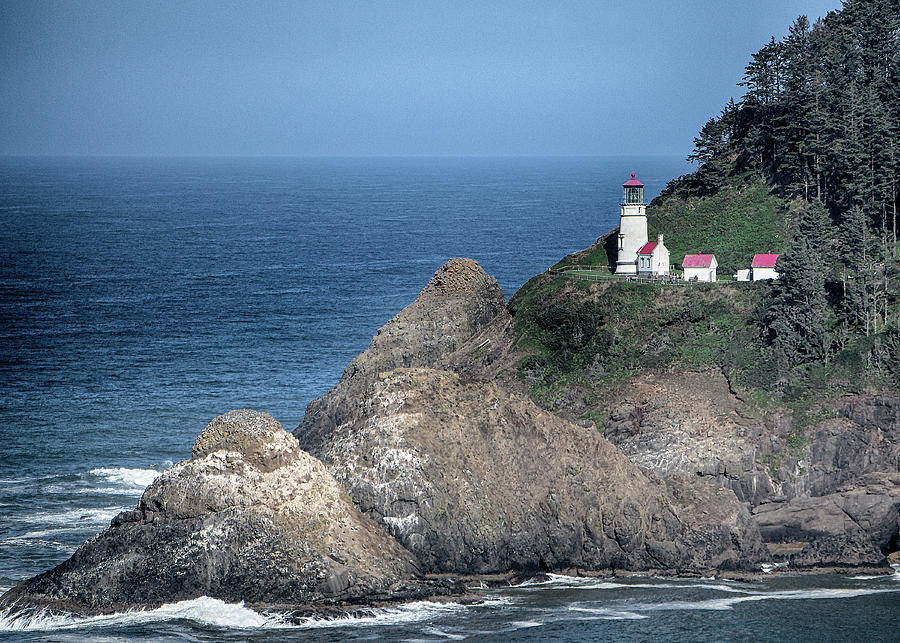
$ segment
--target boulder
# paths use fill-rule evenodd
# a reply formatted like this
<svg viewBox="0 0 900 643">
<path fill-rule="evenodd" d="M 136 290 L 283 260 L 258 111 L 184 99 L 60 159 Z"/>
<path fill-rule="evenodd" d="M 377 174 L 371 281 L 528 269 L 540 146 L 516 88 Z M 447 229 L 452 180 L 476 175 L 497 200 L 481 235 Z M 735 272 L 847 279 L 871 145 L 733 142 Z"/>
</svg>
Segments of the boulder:
<svg viewBox="0 0 900 643">
<path fill-rule="evenodd" d="M 3 606 L 59 608 L 82 613 L 108 612 L 134 606 L 148 606 L 205 596 L 263 606 L 341 605 L 426 596 L 442 590 L 422 583 L 418 560 L 355 507 L 349 497 L 320 462 L 299 448 L 296 439 L 268 414 L 239 409 L 213 419 L 196 440 L 190 459 L 172 466 L 150 485 L 134 510 L 118 514 L 107 529 L 87 541 L 64 563 L 11 589 L 0 600 Z"/>
</svg>

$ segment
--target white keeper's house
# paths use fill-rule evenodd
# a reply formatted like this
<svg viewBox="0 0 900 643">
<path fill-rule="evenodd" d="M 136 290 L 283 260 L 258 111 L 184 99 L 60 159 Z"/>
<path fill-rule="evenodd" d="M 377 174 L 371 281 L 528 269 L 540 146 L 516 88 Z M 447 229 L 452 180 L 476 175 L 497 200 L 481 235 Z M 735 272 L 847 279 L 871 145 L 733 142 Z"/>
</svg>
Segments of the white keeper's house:
<svg viewBox="0 0 900 643">
<path fill-rule="evenodd" d="M 669 267 L 670 251 L 664 246 L 663 239 L 663 234 L 658 234 L 658 242 L 649 242 L 643 245 L 637 252 L 637 274 L 643 276 L 669 276 Z"/>
</svg>

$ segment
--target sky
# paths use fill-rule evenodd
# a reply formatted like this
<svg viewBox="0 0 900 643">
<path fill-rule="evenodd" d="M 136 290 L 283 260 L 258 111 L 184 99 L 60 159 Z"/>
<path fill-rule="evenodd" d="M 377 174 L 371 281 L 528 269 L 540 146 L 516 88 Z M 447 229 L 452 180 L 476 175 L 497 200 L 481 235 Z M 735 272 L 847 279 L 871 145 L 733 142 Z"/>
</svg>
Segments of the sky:
<svg viewBox="0 0 900 643">
<path fill-rule="evenodd" d="M 271 156 L 463 156 L 688 155 L 699 127 L 742 90 L 736 86 L 750 57 L 772 37 L 782 38 L 797 15 L 818 18 L 840 7 L 840 0 L 688 0 L 608 1 L 324 0 L 317 2 L 138 1 L 0 0 L 0 155 Z"/>
</svg>

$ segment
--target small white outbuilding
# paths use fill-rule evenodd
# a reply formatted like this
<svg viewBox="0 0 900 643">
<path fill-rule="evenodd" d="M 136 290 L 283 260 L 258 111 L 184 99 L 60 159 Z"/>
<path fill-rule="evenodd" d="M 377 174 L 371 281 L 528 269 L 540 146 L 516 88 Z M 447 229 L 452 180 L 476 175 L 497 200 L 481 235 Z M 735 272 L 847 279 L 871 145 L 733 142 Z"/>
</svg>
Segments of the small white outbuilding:
<svg viewBox="0 0 900 643">
<path fill-rule="evenodd" d="M 771 279 L 778 279 L 779 275 L 776 271 L 776 264 L 779 254 L 755 254 L 751 263 L 750 278 L 753 281 L 757 281 Z"/>
<path fill-rule="evenodd" d="M 686 255 L 682 263 L 685 281 L 712 282 L 717 282 L 717 260 L 713 254 L 707 254 L 700 253 Z"/>
</svg>

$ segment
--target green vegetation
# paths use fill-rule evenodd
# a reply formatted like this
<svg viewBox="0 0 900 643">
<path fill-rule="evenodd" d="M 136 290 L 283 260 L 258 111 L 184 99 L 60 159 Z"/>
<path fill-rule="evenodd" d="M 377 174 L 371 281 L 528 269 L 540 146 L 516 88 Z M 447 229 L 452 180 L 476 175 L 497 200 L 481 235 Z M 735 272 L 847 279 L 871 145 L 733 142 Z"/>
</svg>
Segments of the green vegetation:
<svg viewBox="0 0 900 643">
<path fill-rule="evenodd" d="M 792 207 L 779 213 L 783 254 L 778 265 L 781 276 L 758 319 L 758 343 L 776 370 L 775 390 L 790 397 L 808 394 L 853 365 L 882 383 L 897 376 L 900 351 L 900 271 L 897 234 L 900 179 L 900 5 L 890 0 L 848 0 L 840 10 L 811 26 L 805 17 L 797 18 L 784 40 L 773 40 L 752 56 L 741 85 L 748 89 L 739 102 L 730 101 L 719 116 L 706 123 L 695 140 L 695 149 L 688 159 L 699 162 L 699 171 L 672 182 L 660 200 L 661 211 L 670 200 L 706 200 L 735 192 L 735 182 L 745 183 L 750 175 L 763 182 Z M 714 219 L 731 217 L 724 208 Z M 739 219 L 727 224 L 742 227 Z"/>
<path fill-rule="evenodd" d="M 575 282 L 562 276 L 541 275 L 528 282 L 510 301 L 519 345 L 533 352 L 519 364 L 519 375 L 529 386 L 532 394 L 539 403 L 549 407 L 563 386 L 574 385 L 596 388 L 598 392 L 639 371 L 670 367 L 700 368 L 721 364 L 733 335 L 747 328 L 749 314 L 759 303 L 762 289 L 751 285 L 700 284 L 689 288 L 648 286 L 637 283 L 614 281 L 592 284 L 587 291 L 575 286 Z"/>
<path fill-rule="evenodd" d="M 778 282 L 715 284 L 681 288 L 606 280 L 590 283 L 583 274 L 574 279 L 546 274 L 532 279 L 510 301 L 519 346 L 531 352 L 519 365 L 519 374 L 540 403 L 550 408 L 572 403 L 572 412 L 605 425 L 606 417 L 590 415 L 600 408 L 605 394 L 636 373 L 661 369 L 720 367 L 751 408 L 789 407 L 795 415 L 798 433 L 789 438 L 785 453 L 767 456 L 774 471 L 790 456 L 799 457 L 805 445 L 805 422 L 822 420 L 819 401 L 839 391 L 880 389 L 900 384 L 900 268 L 897 233 L 900 204 L 900 4 L 892 0 L 847 0 L 841 10 L 812 25 L 801 16 L 781 42 L 773 40 L 751 57 L 742 84 L 747 92 L 701 128 L 689 159 L 698 162 L 698 171 L 674 180 L 648 208 L 650 239 L 661 231 L 676 263 L 688 252 L 715 252 L 723 277 L 748 266 L 754 252 L 780 253 Z M 615 230 L 586 251 L 565 257 L 557 266 L 607 266 L 616 258 Z"/>
<path fill-rule="evenodd" d="M 672 263 L 680 263 L 685 254 L 703 252 L 716 254 L 720 277 L 730 276 L 741 268 L 749 268 L 753 254 L 760 252 L 782 252 L 785 240 L 783 224 L 787 203 L 775 195 L 767 184 L 752 172 L 744 172 L 727 178 L 721 189 L 708 196 L 669 191 L 654 200 L 647 209 L 649 238 L 655 240 L 658 233 L 664 233 L 666 247 L 670 250 Z"/>
</svg>

